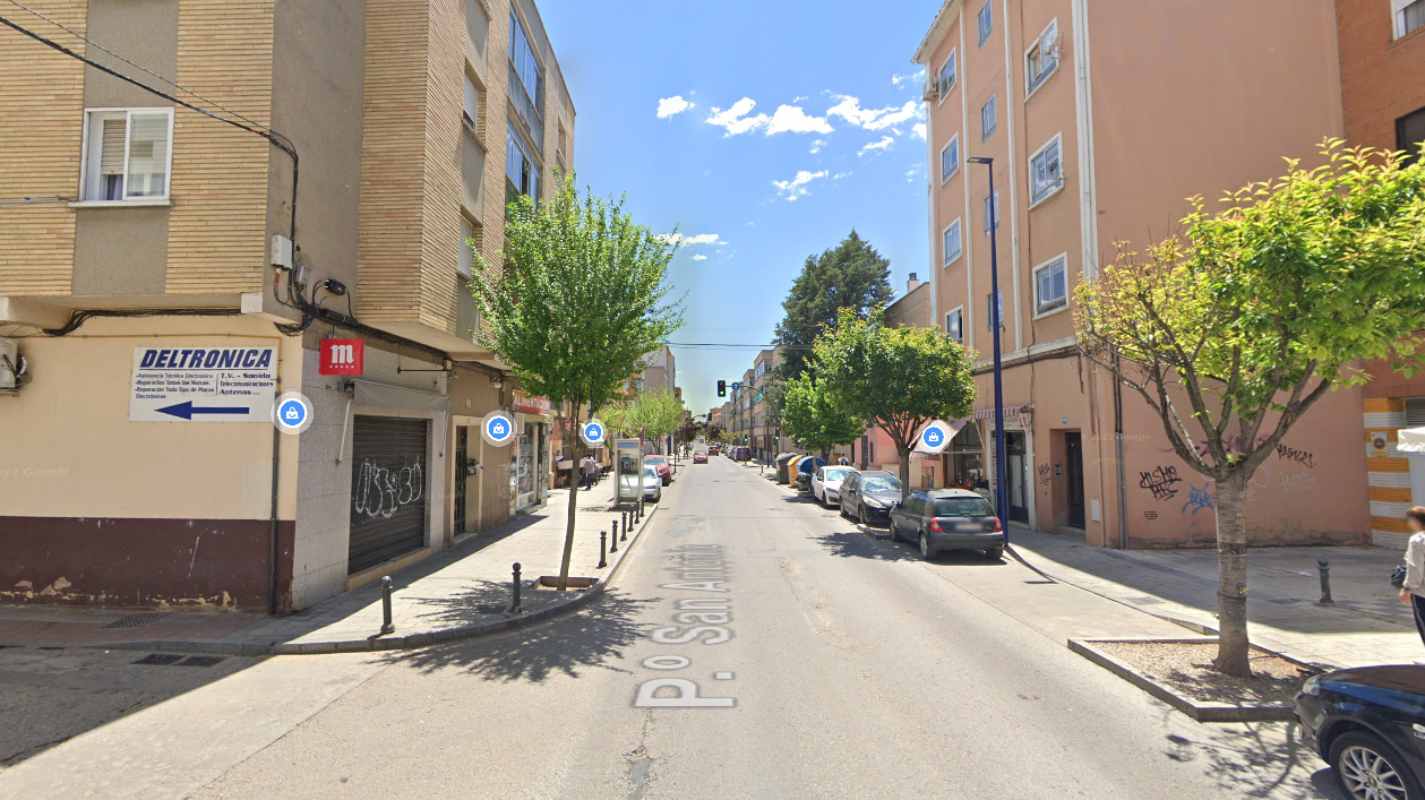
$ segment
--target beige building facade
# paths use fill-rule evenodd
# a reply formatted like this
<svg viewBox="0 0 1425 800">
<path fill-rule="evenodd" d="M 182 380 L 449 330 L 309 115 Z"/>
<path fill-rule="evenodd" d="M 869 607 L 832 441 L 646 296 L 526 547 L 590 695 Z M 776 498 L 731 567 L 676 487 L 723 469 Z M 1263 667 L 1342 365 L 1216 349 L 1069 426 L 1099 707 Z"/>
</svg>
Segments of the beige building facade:
<svg viewBox="0 0 1425 800">
<path fill-rule="evenodd" d="M 345 2 L 169 0 L 35 0 L 10 16 L 39 35 L 183 101 L 177 103 L 6 29 L 0 36 L 0 73 L 16 76 L 0 92 L 0 333 L 0 349 L 24 360 L 19 385 L 0 390 L 0 422 L 17 433 L 0 453 L 0 599 L 131 605 L 211 605 L 282 612 L 305 607 L 500 522 L 548 489 L 548 404 L 521 396 L 498 360 L 471 342 L 478 323 L 464 278 L 480 266 L 463 245 L 472 238 L 489 264 L 499 264 L 505 199 L 521 192 L 537 194 L 571 164 L 574 110 L 536 8 L 527 0 L 442 0 Z M 181 391 L 210 391 L 217 403 L 154 411 L 145 358 L 194 371 Z M 279 433 L 270 420 L 273 393 L 299 392 L 310 401 L 310 426 L 298 436 Z M 356 340 L 365 352 L 361 374 L 321 375 L 322 340 Z M 517 419 L 516 440 L 502 449 L 481 442 L 479 423 L 498 408 Z M 246 373 L 223 372 L 219 357 L 254 353 Z M 518 74 L 533 91 L 511 96 Z M 183 103 L 251 129 L 226 124 Z"/>
<path fill-rule="evenodd" d="M 1310 157 L 1322 138 L 1344 134 L 1335 11 L 1330 0 L 1264 0 L 1247 4 L 1144 3 L 1127 0 L 952 0 L 943 5 L 914 58 L 927 69 L 931 318 L 977 354 L 976 413 L 942 459 L 943 482 L 981 487 L 992 479 L 991 236 L 995 237 L 1002 308 L 1008 488 L 1012 520 L 1041 530 L 1081 532 L 1089 543 L 1119 548 L 1207 544 L 1214 539 L 1214 486 L 1174 457 L 1155 414 L 1077 352 L 1073 323 L 1073 289 L 1114 258 L 1115 241 L 1144 244 L 1172 233 L 1192 194 L 1215 198 L 1224 190 L 1281 173 L 1283 156 Z M 1248 520 L 1254 543 L 1362 542 L 1368 526 L 1365 504 L 1339 495 L 1341 487 L 1359 486 L 1366 473 L 1357 453 L 1362 439 L 1359 391 L 1342 389 L 1317 404 L 1252 482 Z M 988 168 L 968 159 L 993 158 L 994 200 Z M 999 224 L 988 226 L 992 202 Z"/>
</svg>

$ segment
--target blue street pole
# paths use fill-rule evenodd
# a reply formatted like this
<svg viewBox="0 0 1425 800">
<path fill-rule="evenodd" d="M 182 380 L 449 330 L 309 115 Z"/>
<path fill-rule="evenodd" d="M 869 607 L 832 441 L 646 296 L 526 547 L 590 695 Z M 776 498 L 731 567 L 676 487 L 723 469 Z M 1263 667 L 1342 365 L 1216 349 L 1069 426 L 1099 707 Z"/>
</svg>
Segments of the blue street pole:
<svg viewBox="0 0 1425 800">
<path fill-rule="evenodd" d="M 1007 481 L 1007 465 L 1004 426 L 1001 343 L 1001 300 L 998 283 L 997 254 L 997 211 L 994 199 L 993 158 L 989 157 L 969 157 L 968 161 L 984 165 L 988 167 L 989 187 L 988 216 L 991 253 L 991 294 L 990 313 L 993 341 L 993 375 L 995 438 L 996 511 L 1003 526 L 1006 543 L 1009 539 Z"/>
</svg>

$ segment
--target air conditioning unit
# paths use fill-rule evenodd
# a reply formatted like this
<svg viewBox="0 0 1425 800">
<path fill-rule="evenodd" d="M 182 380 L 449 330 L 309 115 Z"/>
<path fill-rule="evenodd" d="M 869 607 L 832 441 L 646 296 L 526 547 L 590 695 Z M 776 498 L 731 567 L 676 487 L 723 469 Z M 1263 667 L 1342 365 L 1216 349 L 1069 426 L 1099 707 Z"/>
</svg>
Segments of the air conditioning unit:
<svg viewBox="0 0 1425 800">
<path fill-rule="evenodd" d="M 28 363 L 19 352 L 19 340 L 0 338 L 0 392 L 15 392 L 24 383 L 28 370 Z"/>
</svg>

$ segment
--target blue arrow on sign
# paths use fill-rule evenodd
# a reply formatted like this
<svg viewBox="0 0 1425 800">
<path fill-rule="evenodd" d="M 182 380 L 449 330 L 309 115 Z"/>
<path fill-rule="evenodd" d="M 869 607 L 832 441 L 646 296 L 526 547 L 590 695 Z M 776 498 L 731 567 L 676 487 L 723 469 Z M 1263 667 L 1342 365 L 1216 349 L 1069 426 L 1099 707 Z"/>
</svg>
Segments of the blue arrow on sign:
<svg viewBox="0 0 1425 800">
<path fill-rule="evenodd" d="M 194 415 L 207 414 L 214 414 L 221 415 L 225 414 L 248 415 L 251 410 L 247 407 L 217 407 L 195 406 L 190 400 L 180 403 L 156 409 L 158 412 L 168 414 L 186 420 L 191 420 Z"/>
</svg>

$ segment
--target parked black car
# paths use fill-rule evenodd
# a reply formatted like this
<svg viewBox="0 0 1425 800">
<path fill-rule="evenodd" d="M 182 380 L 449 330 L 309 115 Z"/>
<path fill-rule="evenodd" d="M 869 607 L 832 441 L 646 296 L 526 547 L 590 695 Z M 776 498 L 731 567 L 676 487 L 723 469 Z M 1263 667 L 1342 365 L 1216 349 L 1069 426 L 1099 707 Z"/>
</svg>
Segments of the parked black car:
<svg viewBox="0 0 1425 800">
<path fill-rule="evenodd" d="M 1005 537 L 1002 525 L 988 501 L 977 493 L 960 489 L 943 489 L 928 491 L 914 491 L 904 503 L 894 506 L 890 512 L 890 527 L 893 540 L 905 538 L 918 544 L 922 557 L 928 560 L 945 551 L 961 549 L 982 551 L 989 559 L 998 560 L 1003 556 Z"/>
<path fill-rule="evenodd" d="M 842 485 L 840 511 L 843 516 L 849 516 L 862 524 L 883 526 L 889 524 L 889 512 L 892 506 L 900 500 L 901 486 L 899 479 L 888 471 L 868 471 L 850 475 Z"/>
<path fill-rule="evenodd" d="M 1296 698 L 1296 713 L 1302 728 L 1303 740 L 1331 765 L 1345 794 L 1357 800 L 1425 800 L 1419 777 L 1425 774 L 1425 665 L 1386 665 L 1333 671 L 1307 678 Z"/>
</svg>

